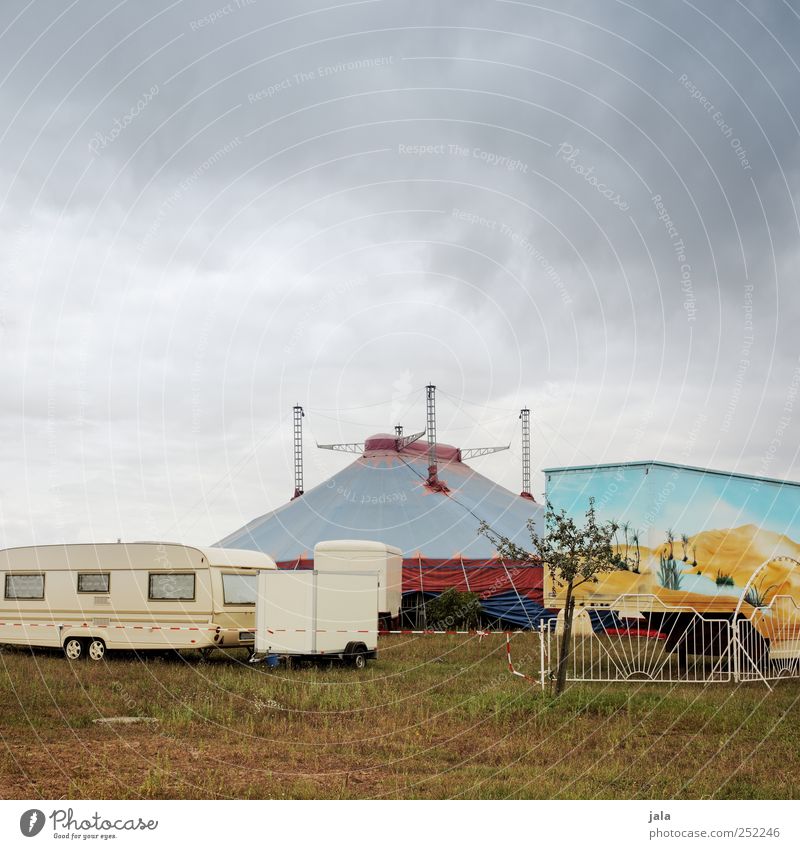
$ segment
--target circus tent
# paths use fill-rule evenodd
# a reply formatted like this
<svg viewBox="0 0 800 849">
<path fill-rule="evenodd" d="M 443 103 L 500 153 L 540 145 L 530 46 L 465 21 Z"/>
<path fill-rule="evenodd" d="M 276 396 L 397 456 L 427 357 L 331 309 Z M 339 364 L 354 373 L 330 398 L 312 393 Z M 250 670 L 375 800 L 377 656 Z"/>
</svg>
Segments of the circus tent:
<svg viewBox="0 0 800 849">
<path fill-rule="evenodd" d="M 392 435 L 378 434 L 366 440 L 360 457 L 333 476 L 275 510 L 257 518 L 217 542 L 219 546 L 259 550 L 271 555 L 281 568 L 310 568 L 314 545 L 323 540 L 342 539 L 377 540 L 400 548 L 404 554 L 403 577 L 404 607 L 415 611 L 416 625 L 425 625 L 425 600 L 451 587 L 479 594 L 484 619 L 526 627 L 536 626 L 542 614 L 542 568 L 536 564 L 500 560 L 490 540 L 477 531 L 481 522 L 486 522 L 495 533 L 530 549 L 529 520 L 538 528 L 544 510 L 531 498 L 517 495 L 476 471 L 463 461 L 459 448 L 441 443 L 434 445 L 440 486 L 429 486 L 430 447 L 423 440 L 408 444 Z"/>
</svg>

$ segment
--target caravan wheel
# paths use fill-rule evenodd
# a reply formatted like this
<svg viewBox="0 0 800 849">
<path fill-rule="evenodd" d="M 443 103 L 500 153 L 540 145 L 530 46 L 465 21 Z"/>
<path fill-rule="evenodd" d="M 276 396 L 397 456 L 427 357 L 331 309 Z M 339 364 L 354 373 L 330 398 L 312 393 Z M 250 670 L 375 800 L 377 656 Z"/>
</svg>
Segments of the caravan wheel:
<svg viewBox="0 0 800 849">
<path fill-rule="evenodd" d="M 83 655 L 83 644 L 81 640 L 75 637 L 67 639 L 64 643 L 64 651 L 66 658 L 72 661 L 80 659 Z"/>
<path fill-rule="evenodd" d="M 366 652 L 366 645 L 362 642 L 357 642 L 353 641 L 346 645 L 343 658 L 346 664 L 354 667 L 358 669 L 365 669 L 367 661 Z"/>
<path fill-rule="evenodd" d="M 104 659 L 106 648 L 105 644 L 101 639 L 95 638 L 90 641 L 88 648 L 88 656 L 91 661 L 100 661 Z"/>
</svg>

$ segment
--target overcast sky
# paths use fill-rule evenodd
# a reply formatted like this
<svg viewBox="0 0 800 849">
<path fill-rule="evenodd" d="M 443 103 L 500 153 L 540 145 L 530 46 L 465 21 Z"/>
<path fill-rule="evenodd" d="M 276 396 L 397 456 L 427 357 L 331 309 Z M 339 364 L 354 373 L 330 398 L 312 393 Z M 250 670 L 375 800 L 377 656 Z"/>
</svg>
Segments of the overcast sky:
<svg viewBox="0 0 800 849">
<path fill-rule="evenodd" d="M 336 4 L 250 0 L 178 2 L 4 0 L 0 25 L 0 329 L 1 545 L 140 538 L 209 543 L 287 500 L 291 493 L 291 406 L 306 406 L 306 489 L 336 471 L 349 457 L 316 450 L 313 442 L 356 441 L 401 422 L 408 431 L 424 428 L 424 384 L 439 386 L 439 440 L 467 447 L 512 442 L 512 451 L 473 461 L 476 468 L 519 492 L 519 407 L 533 410 L 534 492 L 540 497 L 546 466 L 654 458 L 783 478 L 800 478 L 800 249 L 797 201 L 800 184 L 800 11 L 796 2 L 495 2 L 376 0 Z"/>
</svg>

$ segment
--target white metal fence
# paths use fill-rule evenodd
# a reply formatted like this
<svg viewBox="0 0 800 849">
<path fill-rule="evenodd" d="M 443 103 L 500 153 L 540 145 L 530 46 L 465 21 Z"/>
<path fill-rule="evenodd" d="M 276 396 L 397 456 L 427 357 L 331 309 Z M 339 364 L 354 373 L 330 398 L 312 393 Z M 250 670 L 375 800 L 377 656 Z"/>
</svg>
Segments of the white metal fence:
<svg viewBox="0 0 800 849">
<path fill-rule="evenodd" d="M 769 682 L 784 678 L 800 678 L 800 609 L 791 596 L 775 595 L 766 605 L 739 604 L 734 614 L 702 615 L 693 610 L 651 612 L 645 617 L 634 619 L 595 615 L 591 631 L 573 631 L 570 636 L 566 679 L 571 682 L 632 682 L 705 683 L 761 681 L 770 688 Z M 563 639 L 555 620 L 541 623 L 539 630 L 533 634 L 534 645 L 527 644 L 525 654 L 527 668 L 518 668 L 513 660 L 515 654 L 532 635 L 507 638 L 508 663 L 511 673 L 544 687 L 556 676 Z"/>
<path fill-rule="evenodd" d="M 786 678 L 800 678 L 800 611 L 794 599 L 788 596 L 775 596 L 767 606 L 754 609 L 751 617 L 738 619 L 735 624 L 735 646 L 734 669 L 738 680 L 760 680 L 766 682 Z"/>
</svg>

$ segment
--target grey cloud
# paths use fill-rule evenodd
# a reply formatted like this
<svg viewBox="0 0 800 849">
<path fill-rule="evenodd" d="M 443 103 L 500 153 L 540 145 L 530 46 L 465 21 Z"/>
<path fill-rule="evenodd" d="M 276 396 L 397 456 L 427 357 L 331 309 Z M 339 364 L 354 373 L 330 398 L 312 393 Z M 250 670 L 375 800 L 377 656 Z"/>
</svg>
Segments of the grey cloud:
<svg viewBox="0 0 800 849">
<path fill-rule="evenodd" d="M 304 3 L 285 8 L 259 0 L 222 14 L 223 2 L 197 4 L 83 2 L 56 11 L 12 2 L 8 20 L 22 12 L 0 43 L 0 103 L 7 118 L 0 142 L 0 220 L 8 237 L 0 246 L 4 461 L 2 543 L 169 535 L 207 542 L 284 500 L 290 488 L 288 409 L 298 400 L 308 405 L 308 437 L 362 439 L 369 430 L 392 427 L 398 386 L 428 382 L 486 405 L 458 410 L 442 397 L 442 439 L 473 444 L 505 439 L 523 402 L 536 410 L 535 465 L 653 456 L 759 472 L 790 392 L 795 368 L 798 148 L 798 16 L 778 4 L 560 4 L 556 11 L 509 3 Z M 778 476 L 797 476 L 795 419 L 767 471 Z M 514 453 L 479 460 L 481 470 L 517 489 Z M 309 451 L 309 482 L 333 472 L 341 458 Z M 405 413 L 408 423 L 422 419 L 422 393 Z"/>
</svg>

